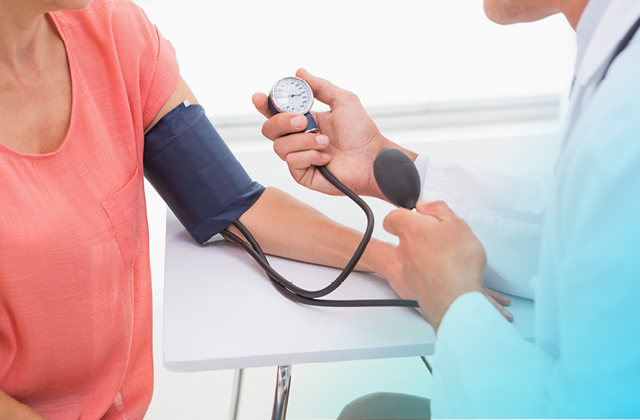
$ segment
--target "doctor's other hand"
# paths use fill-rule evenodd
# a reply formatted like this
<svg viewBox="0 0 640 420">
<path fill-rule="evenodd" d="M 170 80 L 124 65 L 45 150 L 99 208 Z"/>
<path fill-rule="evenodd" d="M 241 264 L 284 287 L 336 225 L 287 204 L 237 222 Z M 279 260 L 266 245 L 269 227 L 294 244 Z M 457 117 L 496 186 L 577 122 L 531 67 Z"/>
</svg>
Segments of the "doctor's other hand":
<svg viewBox="0 0 640 420">
<path fill-rule="evenodd" d="M 417 155 L 396 145 L 381 134 L 373 121 L 365 111 L 357 96 L 309 73 L 303 69 L 296 71 L 296 76 L 306 80 L 314 92 L 315 99 L 330 106 L 330 112 L 312 112 L 320 131 L 319 133 L 299 133 L 306 128 L 306 118 L 298 114 L 281 113 L 274 116 L 269 109 L 266 95 L 262 93 L 255 93 L 252 99 L 256 109 L 268 118 L 262 129 L 263 135 L 274 142 L 274 150 L 282 160 L 286 162 L 293 177 L 298 183 L 308 188 L 325 193 L 336 195 L 341 193 L 319 174 L 316 166 L 326 166 L 339 180 L 357 194 L 385 199 L 378 187 L 373 174 L 373 162 L 379 151 L 384 148 L 398 148 L 415 160 Z"/>
<path fill-rule="evenodd" d="M 384 219 L 384 229 L 399 237 L 400 241 L 396 251 L 403 268 L 403 278 L 407 287 L 417 299 L 423 315 L 437 331 L 444 315 L 452 303 L 460 296 L 466 293 L 476 291 L 485 294 L 507 319 L 512 320 L 512 316 L 486 292 L 481 283 L 487 266 L 484 248 L 467 224 L 460 218 L 443 202 L 427 202 L 420 200 L 417 205 L 415 213 L 405 209 L 394 210 Z M 498 299 L 506 299 L 496 292 L 494 296 Z M 508 305 L 508 299 L 502 303 Z"/>
</svg>

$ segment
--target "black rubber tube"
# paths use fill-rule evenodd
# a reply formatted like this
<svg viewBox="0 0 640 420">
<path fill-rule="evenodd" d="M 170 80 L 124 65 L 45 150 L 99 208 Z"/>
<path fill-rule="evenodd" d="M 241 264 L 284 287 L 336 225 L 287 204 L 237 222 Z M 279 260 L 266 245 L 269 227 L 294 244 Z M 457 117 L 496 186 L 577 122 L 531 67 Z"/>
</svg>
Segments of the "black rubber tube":
<svg viewBox="0 0 640 420">
<path fill-rule="evenodd" d="M 295 302 L 309 305 L 327 307 L 418 307 L 417 302 L 412 300 L 394 299 L 366 300 L 339 300 L 317 299 L 305 297 L 294 293 L 288 286 L 293 284 L 285 279 L 270 266 L 266 257 L 258 245 L 256 249 L 233 233 L 226 230 L 220 234 L 228 240 L 238 244 L 264 269 L 267 275 L 272 281 L 277 291 L 289 299 Z M 251 234 L 248 241 L 257 243 Z"/>
<path fill-rule="evenodd" d="M 331 183 L 359 206 L 364 212 L 367 218 L 367 227 L 360 243 L 353 256 L 341 273 L 334 281 L 325 288 L 315 291 L 302 289 L 283 277 L 272 268 L 258 243 L 246 227 L 238 219 L 233 223 L 250 243 L 244 241 L 236 235 L 226 230 L 221 233 L 226 239 L 236 243 L 245 249 L 260 266 L 274 283 L 274 285 L 279 292 L 288 298 L 299 303 L 318 306 L 341 307 L 387 307 L 391 306 L 412 307 L 418 307 L 417 301 L 411 300 L 395 299 L 373 300 L 319 300 L 315 298 L 325 296 L 337 289 L 346 279 L 353 270 L 362 256 L 372 236 L 374 225 L 374 216 L 369 206 L 357 195 L 350 190 L 329 172 L 326 167 L 317 167 L 321 174 Z"/>
</svg>

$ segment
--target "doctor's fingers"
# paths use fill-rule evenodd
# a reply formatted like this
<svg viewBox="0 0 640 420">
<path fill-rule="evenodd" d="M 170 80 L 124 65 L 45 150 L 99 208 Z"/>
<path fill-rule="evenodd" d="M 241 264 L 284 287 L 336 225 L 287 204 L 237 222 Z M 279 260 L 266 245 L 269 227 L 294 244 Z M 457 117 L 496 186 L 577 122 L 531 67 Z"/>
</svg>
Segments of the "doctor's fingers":
<svg viewBox="0 0 640 420">
<path fill-rule="evenodd" d="M 319 77 L 313 75 L 304 69 L 300 69 L 296 72 L 296 76 L 301 78 L 308 82 L 314 93 L 314 98 L 332 107 L 343 104 L 354 104 L 361 105 L 360 101 L 357 95 L 351 92 L 338 87 L 330 82 Z"/>
<path fill-rule="evenodd" d="M 389 213 L 385 218 L 383 222 L 383 228 L 388 232 L 399 237 L 401 241 L 405 238 L 416 235 L 418 230 L 419 230 L 420 224 L 425 223 L 425 216 L 412 212 L 406 209 L 398 209 Z"/>
<path fill-rule="evenodd" d="M 301 134 L 290 135 L 278 138 L 274 142 L 273 148 L 277 155 L 283 160 L 287 160 L 287 156 L 290 154 L 305 151 L 324 151 L 329 144 L 329 140 L 327 136 L 313 133 L 299 133 Z"/>
<path fill-rule="evenodd" d="M 300 114 L 286 113 L 279 113 L 268 119 L 263 125 L 262 130 L 262 134 L 269 139 L 273 141 L 284 136 L 301 133 L 306 127 L 308 122 L 306 117 Z"/>
<path fill-rule="evenodd" d="M 455 217 L 455 213 L 451 209 L 444 201 L 437 201 L 429 202 L 425 200 L 419 200 L 416 204 L 416 212 L 420 214 L 431 216 L 441 221 Z"/>
<path fill-rule="evenodd" d="M 507 306 L 511 304 L 511 300 L 507 297 L 500 293 L 485 286 L 483 286 L 483 293 L 486 295 L 490 296 L 503 306 Z"/>
<path fill-rule="evenodd" d="M 268 103 L 268 99 L 266 94 L 260 92 L 256 92 L 252 97 L 252 101 L 255 107 L 261 114 L 267 118 L 272 118 L 273 114 L 269 108 Z"/>
<path fill-rule="evenodd" d="M 312 150 L 289 153 L 284 160 L 286 161 L 290 171 L 295 179 L 299 181 L 296 175 L 312 166 L 325 166 L 329 161 L 331 157 L 327 154 Z"/>
<path fill-rule="evenodd" d="M 493 297 L 488 294 L 485 289 L 484 295 L 489 301 L 504 317 L 506 319 L 510 322 L 511 322 L 515 319 L 514 318 L 513 314 L 503 307 L 503 305 L 497 302 Z"/>
</svg>

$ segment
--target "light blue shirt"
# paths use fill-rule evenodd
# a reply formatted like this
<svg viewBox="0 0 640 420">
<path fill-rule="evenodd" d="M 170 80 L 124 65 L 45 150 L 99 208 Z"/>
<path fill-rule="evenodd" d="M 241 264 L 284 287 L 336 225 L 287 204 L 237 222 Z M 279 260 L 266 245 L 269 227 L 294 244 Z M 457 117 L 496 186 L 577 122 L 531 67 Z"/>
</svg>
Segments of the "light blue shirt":
<svg viewBox="0 0 640 420">
<path fill-rule="evenodd" d="M 432 414 L 436 418 L 640 418 L 640 69 L 640 33 L 612 65 L 606 78 L 596 89 L 596 74 L 584 84 L 556 167 L 553 193 L 547 206 L 543 223 L 535 295 L 536 343 L 525 341 L 480 293 L 464 294 L 454 302 L 441 323 L 435 349 Z M 578 41 L 584 57 L 592 41 L 594 31 L 603 29 L 598 18 L 614 6 L 623 13 L 635 0 L 591 0 L 578 27 Z"/>
</svg>

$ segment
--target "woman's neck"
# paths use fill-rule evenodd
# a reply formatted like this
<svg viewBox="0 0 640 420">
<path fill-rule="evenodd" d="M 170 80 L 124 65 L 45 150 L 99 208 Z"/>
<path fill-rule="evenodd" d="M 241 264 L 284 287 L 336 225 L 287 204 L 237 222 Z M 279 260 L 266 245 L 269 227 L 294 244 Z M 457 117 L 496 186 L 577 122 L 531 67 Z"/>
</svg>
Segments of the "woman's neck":
<svg viewBox="0 0 640 420">
<path fill-rule="evenodd" d="M 58 35 L 52 27 L 47 14 L 15 6 L 8 6 L 0 1 L 0 68 L 18 70 L 22 67 L 27 67 L 40 64 L 48 57 L 51 45 L 56 39 Z"/>
</svg>

